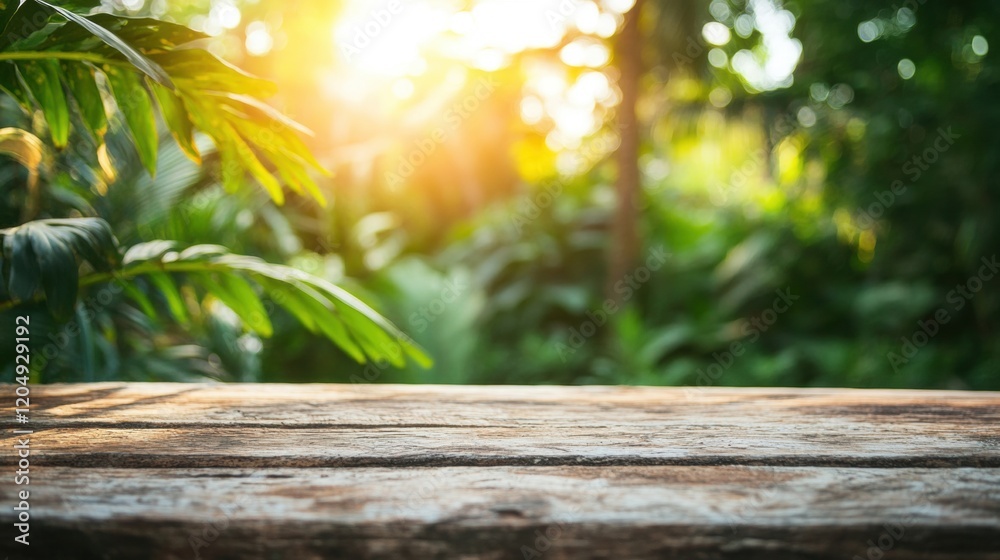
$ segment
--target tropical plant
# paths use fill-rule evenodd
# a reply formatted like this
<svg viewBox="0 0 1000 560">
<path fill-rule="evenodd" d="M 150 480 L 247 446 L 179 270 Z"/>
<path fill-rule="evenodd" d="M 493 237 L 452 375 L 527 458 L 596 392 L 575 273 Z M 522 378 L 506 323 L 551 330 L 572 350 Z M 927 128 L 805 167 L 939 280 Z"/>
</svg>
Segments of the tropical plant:
<svg viewBox="0 0 1000 560">
<path fill-rule="evenodd" d="M 109 124 L 122 119 L 140 163 L 151 176 L 157 173 L 161 147 L 157 115 L 183 154 L 199 165 L 208 154 L 219 154 L 222 187 L 231 194 L 243 189 L 245 169 L 279 206 L 285 201 L 283 184 L 325 206 L 325 200 L 309 172 L 326 173 L 298 135 L 308 131 L 264 102 L 274 91 L 273 85 L 233 67 L 197 45 L 205 36 L 184 26 L 163 21 L 92 12 L 101 4 L 96 1 L 61 2 L 58 6 L 42 0 L 0 2 L 0 86 L 25 113 L 17 125 L 0 129 L 0 152 L 13 158 L 28 171 L 15 189 L 22 205 L 18 225 L 0 231 L 0 312 L 18 307 L 47 313 L 58 323 L 77 317 L 90 324 L 96 314 L 81 314 L 83 293 L 112 286 L 148 318 L 159 321 L 164 307 L 179 325 L 189 325 L 191 309 L 214 308 L 221 303 L 235 314 L 246 331 L 265 337 L 272 335 L 271 306 L 275 303 L 311 331 L 329 339 L 358 362 L 377 361 L 402 366 L 408 357 L 425 366 L 430 360 L 402 332 L 361 301 L 327 281 L 286 266 L 270 264 L 258 258 L 233 254 L 223 246 L 202 244 L 185 247 L 169 240 L 149 240 L 122 250 L 108 222 L 96 216 L 115 174 L 107 145 L 119 139 L 109 132 Z"/>
</svg>

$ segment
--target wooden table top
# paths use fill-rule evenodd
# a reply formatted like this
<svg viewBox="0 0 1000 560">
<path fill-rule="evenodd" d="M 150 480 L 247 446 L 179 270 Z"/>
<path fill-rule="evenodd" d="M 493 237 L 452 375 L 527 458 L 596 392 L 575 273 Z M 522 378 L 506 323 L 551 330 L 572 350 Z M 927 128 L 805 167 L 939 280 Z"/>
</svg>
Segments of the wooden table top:
<svg viewBox="0 0 1000 560">
<path fill-rule="evenodd" d="M 31 547 L 13 543 L 13 532 L 0 542 L 0 554 L 12 558 L 71 558 L 232 559 L 407 558 L 566 559 L 586 558 L 769 559 L 1000 559 L 1000 393 L 889 390 L 455 386 L 94 384 L 37 386 L 31 392 Z M 0 486 L 0 525 L 11 527 L 20 487 L 12 483 L 17 464 L 12 406 L 2 415 L 4 483 Z"/>
</svg>

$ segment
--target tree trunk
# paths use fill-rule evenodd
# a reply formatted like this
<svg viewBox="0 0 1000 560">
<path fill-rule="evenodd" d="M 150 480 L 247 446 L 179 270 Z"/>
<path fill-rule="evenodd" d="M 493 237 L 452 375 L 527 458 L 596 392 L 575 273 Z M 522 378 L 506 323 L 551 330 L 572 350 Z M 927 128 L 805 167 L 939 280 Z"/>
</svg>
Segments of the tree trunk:
<svg viewBox="0 0 1000 560">
<path fill-rule="evenodd" d="M 639 23 L 642 0 L 637 0 L 634 6 L 625 16 L 625 22 L 618 36 L 616 48 L 616 62 L 620 74 L 619 85 L 621 100 L 617 114 L 617 125 L 620 136 L 620 145 L 616 154 L 617 170 L 617 205 L 613 220 L 606 291 L 608 297 L 620 302 L 620 294 L 615 293 L 614 287 L 635 265 L 640 250 L 639 223 L 640 172 L 638 164 L 639 150 L 639 133 L 637 124 L 636 107 L 642 70 L 641 52 L 642 44 Z"/>
</svg>

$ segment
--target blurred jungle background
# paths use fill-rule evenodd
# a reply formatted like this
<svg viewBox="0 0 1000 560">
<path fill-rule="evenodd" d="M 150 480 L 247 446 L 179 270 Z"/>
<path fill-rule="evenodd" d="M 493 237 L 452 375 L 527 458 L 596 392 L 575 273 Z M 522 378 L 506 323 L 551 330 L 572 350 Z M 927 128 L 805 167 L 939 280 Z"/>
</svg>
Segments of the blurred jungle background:
<svg viewBox="0 0 1000 560">
<path fill-rule="evenodd" d="M 121 120 L 112 119 L 99 160 L 73 163 L 41 187 L 54 199 L 66 201 L 100 189 L 100 201 L 77 213 L 105 218 L 123 246 L 164 238 L 188 245 L 211 244 L 310 273 L 347 289 L 395 323 L 434 359 L 432 368 L 358 362 L 280 307 L 269 306 L 270 337 L 248 329 L 223 304 L 190 316 L 186 325 L 171 319 L 171 298 L 150 295 L 144 315 L 124 296 L 96 310 L 93 327 L 67 341 L 55 322 L 36 321 L 36 344 L 61 341 L 59 353 L 33 374 L 41 381 L 180 380 L 538 384 L 759 385 L 1000 389 L 1000 278 L 995 278 L 1000 241 L 1000 96 L 1000 4 L 994 1 L 748 0 L 107 0 L 95 11 L 178 22 L 206 35 L 201 44 L 217 56 L 278 85 L 270 103 L 312 131 L 305 143 L 331 176 L 314 175 L 327 205 L 288 191 L 280 206 L 247 175 L 247 187 L 227 194 L 208 137 L 195 136 L 207 157 L 199 168 L 173 144 L 161 144 L 156 178 L 146 172 Z M 23 210 L 24 169 L 6 159 L 0 167 L 0 227 L 17 226 Z M 5 123 L 17 112 L 13 100 L 2 101 Z"/>
</svg>

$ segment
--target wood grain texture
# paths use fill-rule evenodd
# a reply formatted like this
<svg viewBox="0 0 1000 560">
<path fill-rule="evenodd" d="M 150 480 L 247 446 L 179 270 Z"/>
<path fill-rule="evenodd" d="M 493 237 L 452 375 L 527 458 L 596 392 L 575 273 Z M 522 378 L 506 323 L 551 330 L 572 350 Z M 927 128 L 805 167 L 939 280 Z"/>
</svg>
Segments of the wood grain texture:
<svg viewBox="0 0 1000 560">
<path fill-rule="evenodd" d="M 674 389 L 640 388 L 351 386 L 120 385 L 39 387 L 34 427 L 46 429 L 35 450 L 47 465 L 101 467 L 233 467 L 592 465 L 740 465 L 926 467 L 1000 467 L 1000 394 L 905 391 Z M 0 455 L 0 464 L 12 464 L 14 457 Z"/>
<path fill-rule="evenodd" d="M 866 555 L 867 543 L 892 530 L 892 558 L 947 559 L 961 558 L 1000 559 L 1000 469 L 892 469 L 731 467 L 489 467 L 231 470 L 227 469 L 163 470 L 47 468 L 38 471 L 42 482 L 35 497 L 40 529 L 35 541 L 56 551 L 71 542 L 78 558 L 140 558 L 140 551 L 156 551 L 147 558 L 192 558 L 196 548 L 202 558 L 524 558 L 523 546 L 541 553 L 541 558 L 787 558 L 832 559 Z M 0 495 L 5 503 L 14 499 L 6 488 Z"/>
<path fill-rule="evenodd" d="M 208 558 L 227 559 L 410 558 L 559 559 L 580 558 L 775 559 L 863 559 L 1000 560 L 1000 393 L 775 389 L 716 389 L 388 386 L 101 384 L 32 388 L 32 548 L 27 556 L 8 539 L 0 540 L 0 555 L 14 558 Z M 15 487 L 8 476 L 0 485 L 0 525 L 11 526 Z M 3 446 L 11 449 L 12 410 L 2 413 Z M 13 472 L 14 454 L 4 453 L 0 462 Z"/>
</svg>

